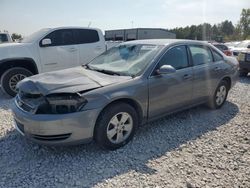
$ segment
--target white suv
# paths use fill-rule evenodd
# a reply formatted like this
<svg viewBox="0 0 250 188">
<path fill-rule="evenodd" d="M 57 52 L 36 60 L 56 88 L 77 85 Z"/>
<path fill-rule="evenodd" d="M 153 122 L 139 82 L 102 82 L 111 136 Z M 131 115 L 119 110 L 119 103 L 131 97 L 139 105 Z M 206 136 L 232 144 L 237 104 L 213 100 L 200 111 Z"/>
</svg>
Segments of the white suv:
<svg viewBox="0 0 250 188">
<path fill-rule="evenodd" d="M 0 68 L 1 86 L 4 91 L 11 96 L 15 96 L 16 92 L 16 85 L 18 82 L 26 77 L 36 74 L 45 72 L 59 70 L 81 65 L 87 63 L 106 50 L 105 40 L 101 30 L 92 28 L 72 27 L 60 27 L 62 28 L 46 29 L 42 29 L 21 41 L 20 43 L 8 43 L 0 45 Z"/>
</svg>

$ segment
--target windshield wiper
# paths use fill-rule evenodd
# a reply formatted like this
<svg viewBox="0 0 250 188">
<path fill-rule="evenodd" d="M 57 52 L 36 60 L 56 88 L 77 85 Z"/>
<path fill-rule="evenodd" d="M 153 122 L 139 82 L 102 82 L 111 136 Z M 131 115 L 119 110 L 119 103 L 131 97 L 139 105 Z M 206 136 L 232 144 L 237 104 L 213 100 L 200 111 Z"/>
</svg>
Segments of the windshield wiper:
<svg viewBox="0 0 250 188">
<path fill-rule="evenodd" d="M 91 68 L 88 64 L 82 66 L 84 67 L 84 68 L 95 71 L 100 72 L 106 74 L 112 75 L 116 75 L 121 76 L 121 74 L 110 70 L 100 69 Z"/>
<path fill-rule="evenodd" d="M 96 71 L 99 72 L 106 74 L 112 75 L 116 75 L 120 76 L 120 74 L 116 72 L 110 70 L 100 69 L 91 69 Z"/>
<path fill-rule="evenodd" d="M 84 65 L 81 66 L 84 67 L 86 69 L 92 70 L 88 64 Z"/>
</svg>

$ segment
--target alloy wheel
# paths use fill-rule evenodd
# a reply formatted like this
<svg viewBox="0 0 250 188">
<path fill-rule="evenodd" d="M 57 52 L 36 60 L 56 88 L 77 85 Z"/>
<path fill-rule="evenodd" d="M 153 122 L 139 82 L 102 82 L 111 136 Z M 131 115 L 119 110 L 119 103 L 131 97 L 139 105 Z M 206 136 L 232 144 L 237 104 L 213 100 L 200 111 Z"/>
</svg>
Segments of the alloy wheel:
<svg viewBox="0 0 250 188">
<path fill-rule="evenodd" d="M 128 138 L 132 131 L 133 127 L 133 120 L 131 115 L 126 112 L 120 112 L 112 117 L 107 127 L 107 136 L 110 142 L 116 144 L 122 143 L 124 141 Z"/>
<path fill-rule="evenodd" d="M 224 101 L 226 97 L 227 93 L 227 91 L 226 86 L 222 85 L 218 88 L 216 95 L 216 103 L 218 106 L 222 104 Z"/>
<path fill-rule="evenodd" d="M 16 87 L 17 83 L 27 77 L 23 74 L 16 74 L 12 76 L 9 81 L 9 86 L 12 91 L 17 92 L 17 88 Z"/>
</svg>

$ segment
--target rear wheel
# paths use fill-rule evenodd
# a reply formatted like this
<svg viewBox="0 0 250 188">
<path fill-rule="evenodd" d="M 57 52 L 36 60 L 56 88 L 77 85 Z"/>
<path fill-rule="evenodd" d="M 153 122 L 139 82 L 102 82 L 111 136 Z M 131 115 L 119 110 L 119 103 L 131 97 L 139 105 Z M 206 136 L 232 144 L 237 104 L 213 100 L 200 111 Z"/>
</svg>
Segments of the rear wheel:
<svg viewBox="0 0 250 188">
<path fill-rule="evenodd" d="M 216 89 L 216 90 L 213 96 L 209 99 L 208 106 L 213 109 L 217 109 L 222 107 L 225 102 L 226 101 L 229 89 L 229 85 L 227 81 L 223 80 L 222 80 Z"/>
<path fill-rule="evenodd" d="M 30 71 L 24 68 L 19 67 L 15 67 L 8 70 L 2 75 L 1 80 L 1 84 L 2 90 L 6 93 L 11 96 L 15 96 L 17 93 L 17 89 L 16 87 L 17 83 L 25 78 L 34 75 Z"/>
<path fill-rule="evenodd" d="M 96 141 L 98 145 L 105 149 L 114 150 L 119 148 L 127 144 L 133 137 L 135 133 L 135 131 L 138 125 L 138 117 L 136 112 L 134 108 L 131 106 L 125 103 L 116 103 L 116 104 L 108 106 L 100 115 L 97 122 L 95 129 L 95 134 L 94 136 Z"/>
</svg>

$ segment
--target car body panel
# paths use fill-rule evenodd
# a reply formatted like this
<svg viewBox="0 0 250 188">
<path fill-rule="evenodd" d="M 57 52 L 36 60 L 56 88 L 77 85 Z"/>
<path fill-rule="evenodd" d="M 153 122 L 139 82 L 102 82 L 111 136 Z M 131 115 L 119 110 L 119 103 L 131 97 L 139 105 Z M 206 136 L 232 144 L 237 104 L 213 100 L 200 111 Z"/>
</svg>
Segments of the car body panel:
<svg viewBox="0 0 250 188">
<path fill-rule="evenodd" d="M 22 41 L 19 43 L 2 43 L 0 46 L 0 61 L 7 63 L 10 61 L 16 60 L 31 59 L 36 65 L 38 73 L 42 73 L 47 72 L 69 68 L 82 65 L 87 63 L 94 58 L 102 53 L 106 50 L 106 46 L 104 37 L 101 30 L 96 28 L 80 27 L 59 27 L 55 28 L 48 28 L 40 30 L 42 32 L 36 32 L 37 34 L 32 36 L 32 40 Z M 52 32 L 59 30 L 72 30 L 75 29 L 83 29 L 93 30 L 97 32 L 99 37 L 99 42 L 89 43 L 57 46 L 41 47 L 40 43 L 43 38 Z"/>
<path fill-rule="evenodd" d="M 132 79 L 131 77 L 125 76 L 112 76 L 104 74 L 99 73 L 95 71 L 87 70 L 84 68 L 79 66 L 79 67 L 72 68 L 64 70 L 57 71 L 45 73 L 26 78 L 18 83 L 17 88 L 21 87 L 23 92 L 41 94 L 46 95 L 54 93 L 74 93 L 92 89 L 100 87 L 124 80 Z"/>
<path fill-rule="evenodd" d="M 21 109 L 16 106 L 13 110 L 13 114 L 15 121 L 15 126 L 19 126 L 17 124 L 23 125 L 23 131 L 19 130 L 22 128 L 17 127 L 19 132 L 26 135 L 28 138 L 40 143 L 45 144 L 68 144 L 75 143 L 73 144 L 84 142 L 88 142 L 92 140 L 94 131 L 94 127 L 91 125 L 95 124 L 97 118 L 101 110 L 102 109 L 96 109 L 88 111 L 80 112 L 72 114 L 64 115 L 66 114 L 60 115 L 31 115 L 26 113 Z M 68 139 L 64 140 L 49 140 L 49 137 L 53 135 L 61 135 L 64 134 L 69 134 L 71 135 Z M 44 136 L 43 139 L 35 139 L 35 135 L 40 137 Z M 46 135 L 48 138 L 46 141 Z"/>
<path fill-rule="evenodd" d="M 42 70 L 42 67 L 41 67 L 39 55 L 37 49 L 31 44 L 33 43 L 5 43 L 0 45 L 0 61 L 5 63 L 5 62 L 14 60 L 31 59 L 36 63 L 36 66 L 39 72 Z"/>
<path fill-rule="evenodd" d="M 193 70 L 192 66 L 181 70 L 177 70 L 176 73 L 150 77 L 148 81 L 149 99 L 149 104 L 148 117 L 149 119 L 154 118 L 163 114 L 170 111 L 175 110 L 179 108 L 184 105 L 188 105 L 192 102 L 193 88 Z M 190 75 L 190 76 L 187 80 L 185 77 L 186 75 Z"/>
</svg>

